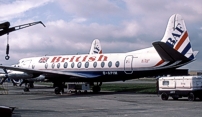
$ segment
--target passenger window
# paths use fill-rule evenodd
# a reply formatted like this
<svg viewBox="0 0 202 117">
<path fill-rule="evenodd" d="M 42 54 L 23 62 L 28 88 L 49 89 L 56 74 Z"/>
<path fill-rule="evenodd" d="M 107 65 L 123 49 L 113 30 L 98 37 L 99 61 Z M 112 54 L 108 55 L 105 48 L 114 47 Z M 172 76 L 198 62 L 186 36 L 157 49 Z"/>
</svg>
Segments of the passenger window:
<svg viewBox="0 0 202 117">
<path fill-rule="evenodd" d="M 97 62 L 94 62 L 93 65 L 95 69 L 97 65 Z"/>
<path fill-rule="evenodd" d="M 116 61 L 115 66 L 118 67 L 119 67 L 119 61 Z"/>
<path fill-rule="evenodd" d="M 66 61 L 64 64 L 64 68 L 67 68 L 68 64 Z"/>
<path fill-rule="evenodd" d="M 169 81 L 163 81 L 163 85 L 169 85 Z"/>
<path fill-rule="evenodd" d="M 35 67 L 35 65 L 32 65 L 32 69 L 36 68 Z"/>
<path fill-rule="evenodd" d="M 57 68 L 60 68 L 60 63 L 58 63 L 57 66 Z"/>
<path fill-rule="evenodd" d="M 105 64 L 104 62 L 101 62 L 101 67 L 103 68 Z"/>
<path fill-rule="evenodd" d="M 85 64 L 85 68 L 88 68 L 89 66 L 89 62 L 86 62 Z"/>
<path fill-rule="evenodd" d="M 46 63 L 45 66 L 46 70 L 48 67 L 48 63 Z"/>
<path fill-rule="evenodd" d="M 55 66 L 55 65 L 53 62 L 52 67 L 53 70 Z"/>
<path fill-rule="evenodd" d="M 111 67 L 112 66 L 112 62 L 111 61 L 108 63 L 108 67 Z"/>
<path fill-rule="evenodd" d="M 82 63 L 80 61 L 77 65 L 78 68 L 81 68 Z"/>
<path fill-rule="evenodd" d="M 74 62 L 72 62 L 71 67 L 74 68 Z"/>
</svg>

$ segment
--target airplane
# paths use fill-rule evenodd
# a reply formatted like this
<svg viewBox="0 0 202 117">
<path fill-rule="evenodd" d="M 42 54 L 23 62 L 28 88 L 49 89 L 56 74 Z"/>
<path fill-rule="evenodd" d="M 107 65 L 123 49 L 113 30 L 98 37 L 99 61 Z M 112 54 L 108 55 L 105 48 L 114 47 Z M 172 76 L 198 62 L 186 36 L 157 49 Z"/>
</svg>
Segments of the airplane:
<svg viewBox="0 0 202 117">
<path fill-rule="evenodd" d="M 32 84 L 36 81 L 44 81 L 46 80 L 44 76 L 42 75 L 35 77 L 29 76 L 23 72 L 18 71 L 10 70 L 3 69 L 4 73 L 0 74 L 1 81 L 0 84 L 1 85 L 4 83 L 7 78 L 11 79 L 12 82 L 14 86 L 17 86 L 18 83 L 20 87 L 24 82 L 25 84 L 24 92 L 29 91 L 29 87 L 32 88 L 34 88 L 34 84 Z M 98 39 L 94 39 L 91 45 L 90 51 L 89 54 L 102 54 L 102 50 L 100 42 Z M 11 65 L 14 67 L 16 67 L 16 65 Z"/>
<path fill-rule="evenodd" d="M 3 34 L 7 34 L 7 39 L 6 54 L 5 59 L 8 60 L 9 60 L 10 56 L 9 55 L 9 47 L 10 49 L 9 44 L 9 33 L 15 31 L 25 28 L 38 24 L 42 24 L 45 28 L 45 25 L 40 21 L 36 21 L 38 22 L 34 22 L 20 25 L 9 28 L 10 26 L 10 22 L 6 22 L 0 23 L 0 36 L 5 35 Z"/>
<path fill-rule="evenodd" d="M 65 55 L 58 55 L 37 57 L 33 57 L 20 59 L 18 64 L 14 67 L 2 65 L 0 65 L 0 68 L 13 70 L 20 71 L 29 76 L 35 77 L 40 76 L 44 76 L 48 81 L 53 82 L 55 88 L 54 90 L 55 94 L 59 94 L 64 91 L 63 82 L 82 82 L 89 83 L 92 88 L 93 92 L 97 93 L 100 92 L 102 83 L 104 82 L 119 81 L 123 81 L 138 78 L 150 76 L 158 76 L 168 71 L 176 70 L 178 68 L 196 60 L 196 56 L 199 51 L 193 51 L 191 44 L 185 24 L 182 16 L 178 14 L 174 14 L 169 19 L 165 33 L 161 41 L 154 42 L 152 43 L 153 47 L 128 52 L 124 53 L 109 53 L 99 54 Z"/>
</svg>

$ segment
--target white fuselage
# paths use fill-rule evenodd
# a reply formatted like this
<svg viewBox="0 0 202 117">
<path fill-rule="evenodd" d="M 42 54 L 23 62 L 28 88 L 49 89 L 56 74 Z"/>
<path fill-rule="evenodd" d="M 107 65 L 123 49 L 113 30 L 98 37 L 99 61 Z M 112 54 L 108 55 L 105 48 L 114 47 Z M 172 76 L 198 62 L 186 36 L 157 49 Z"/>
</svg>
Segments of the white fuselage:
<svg viewBox="0 0 202 117">
<path fill-rule="evenodd" d="M 162 60 L 156 51 L 152 46 L 152 48 L 148 48 L 136 51 L 125 53 L 119 53 L 103 54 L 91 55 L 87 54 L 79 55 L 65 55 L 47 56 L 39 57 L 25 58 L 20 60 L 18 65 L 23 68 L 38 69 L 54 70 L 77 71 L 125 71 L 129 72 L 143 70 L 150 70 L 158 64 L 158 62 Z"/>
</svg>

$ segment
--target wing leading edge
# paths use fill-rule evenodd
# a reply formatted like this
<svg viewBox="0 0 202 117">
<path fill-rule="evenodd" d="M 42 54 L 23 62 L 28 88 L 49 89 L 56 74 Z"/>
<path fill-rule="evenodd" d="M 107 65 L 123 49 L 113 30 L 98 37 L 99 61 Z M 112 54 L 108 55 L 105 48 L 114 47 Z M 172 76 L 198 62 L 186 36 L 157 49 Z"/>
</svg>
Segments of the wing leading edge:
<svg viewBox="0 0 202 117">
<path fill-rule="evenodd" d="M 17 67 L 8 66 L 0 65 L 0 68 L 5 69 L 19 71 L 24 72 L 30 74 L 45 75 L 59 75 L 68 77 L 72 77 L 85 78 L 90 78 L 99 77 L 96 75 L 92 75 L 94 74 L 89 75 L 89 74 L 80 73 L 64 72 L 60 71 L 48 70 L 43 70 L 39 69 L 39 70 L 34 69 L 30 69 Z"/>
</svg>

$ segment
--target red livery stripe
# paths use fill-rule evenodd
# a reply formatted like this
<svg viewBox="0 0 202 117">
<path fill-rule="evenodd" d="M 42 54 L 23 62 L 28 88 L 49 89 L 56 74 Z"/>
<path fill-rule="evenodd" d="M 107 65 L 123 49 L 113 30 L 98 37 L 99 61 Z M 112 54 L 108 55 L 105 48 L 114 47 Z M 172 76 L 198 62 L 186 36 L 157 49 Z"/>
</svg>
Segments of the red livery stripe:
<svg viewBox="0 0 202 117">
<path fill-rule="evenodd" d="M 159 66 L 160 65 L 165 62 L 162 60 L 158 62 L 155 66 Z"/>
<path fill-rule="evenodd" d="M 180 47 L 184 42 L 188 36 L 187 30 L 184 35 L 182 37 L 178 43 L 175 48 L 175 50 L 178 50 Z"/>
</svg>

